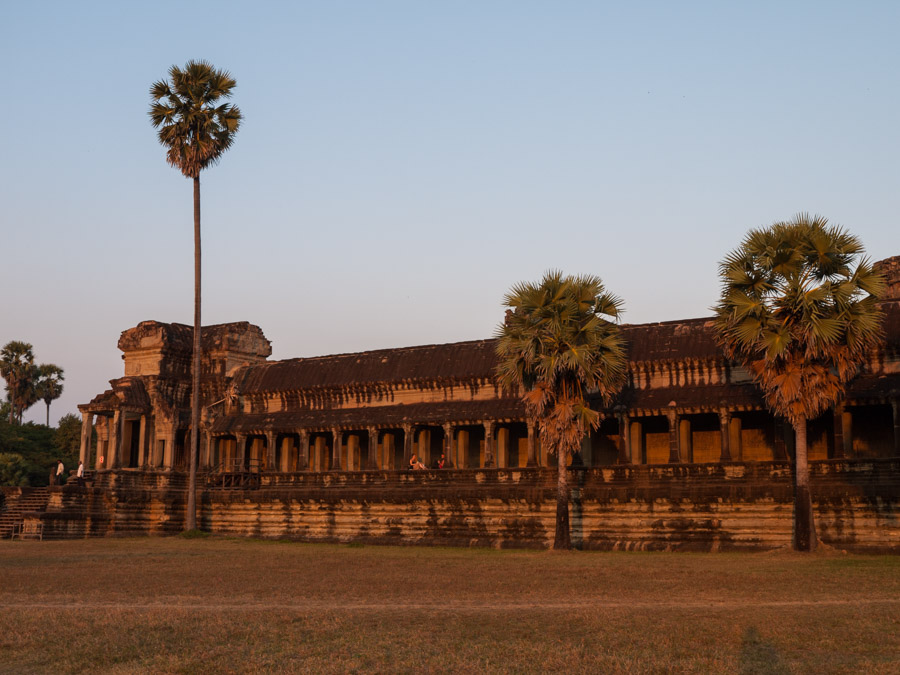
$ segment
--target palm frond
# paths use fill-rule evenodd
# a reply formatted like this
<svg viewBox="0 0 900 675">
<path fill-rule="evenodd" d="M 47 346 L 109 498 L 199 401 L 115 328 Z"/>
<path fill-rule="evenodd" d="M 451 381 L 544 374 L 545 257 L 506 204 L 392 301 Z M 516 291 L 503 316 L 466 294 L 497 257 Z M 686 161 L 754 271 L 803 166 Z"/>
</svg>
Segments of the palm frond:
<svg viewBox="0 0 900 675">
<path fill-rule="evenodd" d="M 174 65 L 169 68 L 169 81 L 157 81 L 150 87 L 151 106 L 148 112 L 153 127 L 158 129 L 159 142 L 167 148 L 167 162 L 188 177 L 195 178 L 204 169 L 215 164 L 232 145 L 243 118 L 239 108 L 227 103 L 219 103 L 220 99 L 229 98 L 237 82 L 225 71 L 217 70 L 206 61 L 189 61 L 183 69 Z"/>
<path fill-rule="evenodd" d="M 866 258 L 859 259 L 862 251 L 860 240 L 839 226 L 830 225 L 824 217 L 798 213 L 792 220 L 749 231 L 739 248 L 729 253 L 720 264 L 721 296 L 714 308 L 718 339 L 728 357 L 743 363 L 760 387 L 772 411 L 792 421 L 813 418 L 838 399 L 868 353 L 881 338 L 882 315 L 875 300 L 884 286 Z"/>
</svg>

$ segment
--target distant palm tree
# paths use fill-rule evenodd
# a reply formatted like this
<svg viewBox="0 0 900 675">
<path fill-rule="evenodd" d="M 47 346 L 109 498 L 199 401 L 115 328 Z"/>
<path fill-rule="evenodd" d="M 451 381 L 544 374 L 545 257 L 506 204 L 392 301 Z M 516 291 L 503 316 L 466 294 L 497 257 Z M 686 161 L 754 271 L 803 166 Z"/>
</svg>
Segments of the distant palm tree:
<svg viewBox="0 0 900 675">
<path fill-rule="evenodd" d="M 32 345 L 21 341 L 10 341 L 0 351 L 0 375 L 5 379 L 8 400 L 10 404 L 9 423 L 21 422 L 23 412 L 33 401 L 33 388 L 36 372 Z"/>
<path fill-rule="evenodd" d="M 569 526 L 569 492 L 567 478 L 567 457 L 579 450 L 585 434 L 598 427 L 600 420 L 599 413 L 589 407 L 588 396 L 597 395 L 608 404 L 624 383 L 627 359 L 624 340 L 615 321 L 623 309 L 621 301 L 607 292 L 597 276 L 564 276 L 560 271 L 550 271 L 537 284 L 519 283 L 504 297 L 504 305 L 508 307 L 505 322 L 497 328 L 497 353 L 499 360 L 495 374 L 502 387 L 522 390 L 527 415 L 538 422 L 541 439 L 548 451 L 556 453 L 558 466 L 557 503 L 554 549 L 571 549 Z"/>
<path fill-rule="evenodd" d="M 35 385 L 37 399 L 44 401 L 47 409 L 46 424 L 49 428 L 49 414 L 51 402 L 59 398 L 63 391 L 63 387 L 64 373 L 63 369 L 53 364 L 43 364 L 38 367 L 37 372 L 38 376 Z"/>
<path fill-rule="evenodd" d="M 769 409 L 790 422 L 796 434 L 795 455 L 794 549 L 804 551 L 813 550 L 817 544 L 810 493 L 807 454 L 807 423 L 844 398 L 847 383 L 855 376 L 881 338 L 882 315 L 875 301 L 884 288 L 884 280 L 863 256 L 861 241 L 838 226 L 829 226 L 824 217 L 801 214 L 790 221 L 777 223 L 766 229 L 750 230 L 740 247 L 729 254 L 719 266 L 723 292 L 715 310 L 719 340 L 728 357 L 744 365 L 761 388 Z"/>
<path fill-rule="evenodd" d="M 216 163 L 231 146 L 243 116 L 238 107 L 220 100 L 229 98 L 237 82 L 226 71 L 218 70 L 205 61 L 189 61 L 183 69 L 173 65 L 169 70 L 169 80 L 158 81 L 151 86 L 150 93 L 152 101 L 149 113 L 153 127 L 158 129 L 159 142 L 167 148 L 167 162 L 193 181 L 194 211 L 194 327 L 193 335 L 191 442 L 189 488 L 186 521 L 186 530 L 196 529 L 196 470 L 199 442 L 200 403 L 201 311 L 201 275 L 200 172 Z"/>
</svg>

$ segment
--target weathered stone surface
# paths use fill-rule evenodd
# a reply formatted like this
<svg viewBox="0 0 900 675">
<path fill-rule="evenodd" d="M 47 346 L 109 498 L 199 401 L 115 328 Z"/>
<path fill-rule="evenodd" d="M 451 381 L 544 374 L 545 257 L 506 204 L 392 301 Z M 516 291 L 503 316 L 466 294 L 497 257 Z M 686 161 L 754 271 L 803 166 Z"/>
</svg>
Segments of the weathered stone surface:
<svg viewBox="0 0 900 675">
<path fill-rule="evenodd" d="M 198 523 L 203 530 L 219 534 L 328 542 L 546 548 L 552 544 L 555 519 L 554 473 L 548 469 L 484 470 L 475 471 L 315 473 L 298 473 L 290 484 L 277 480 L 256 490 L 205 490 L 199 497 Z M 621 467 L 572 471 L 572 540 L 579 548 L 606 550 L 763 550 L 791 544 L 792 508 L 790 465 L 770 462 L 764 463 Z M 55 492 L 43 519 L 46 537 L 66 537 L 171 534 L 183 530 L 185 495 L 182 476 L 161 473 L 120 471 L 107 473 L 101 486 L 85 489 L 66 487 Z M 819 535 L 824 543 L 846 550 L 900 552 L 900 460 L 812 462 L 813 495 Z"/>
</svg>

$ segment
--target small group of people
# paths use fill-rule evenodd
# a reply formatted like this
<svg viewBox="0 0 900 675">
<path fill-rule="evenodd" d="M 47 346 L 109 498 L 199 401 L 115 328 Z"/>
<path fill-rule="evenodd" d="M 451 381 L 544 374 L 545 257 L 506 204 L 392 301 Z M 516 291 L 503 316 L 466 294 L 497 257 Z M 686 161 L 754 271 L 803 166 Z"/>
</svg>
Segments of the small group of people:
<svg viewBox="0 0 900 675">
<path fill-rule="evenodd" d="M 413 453 L 409 461 L 409 470 L 425 470 L 428 468 L 417 457 L 416 453 Z M 445 455 L 441 454 L 440 458 L 434 461 L 431 469 L 443 469 L 445 466 Z"/>
<path fill-rule="evenodd" d="M 58 459 L 55 469 L 50 472 L 50 485 L 63 485 L 65 482 L 65 468 L 62 460 Z M 77 470 L 75 476 L 78 486 L 85 486 L 84 475 L 84 466 L 82 461 L 79 461 Z"/>
</svg>

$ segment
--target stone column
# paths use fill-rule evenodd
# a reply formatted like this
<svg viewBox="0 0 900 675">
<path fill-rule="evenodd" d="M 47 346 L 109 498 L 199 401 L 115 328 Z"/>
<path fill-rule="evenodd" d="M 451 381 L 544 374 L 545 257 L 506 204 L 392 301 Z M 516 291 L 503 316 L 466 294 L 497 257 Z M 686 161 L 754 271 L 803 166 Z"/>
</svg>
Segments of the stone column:
<svg viewBox="0 0 900 675">
<path fill-rule="evenodd" d="M 833 409 L 833 449 L 832 458 L 839 459 L 844 457 L 843 424 L 843 420 L 844 404 L 841 402 L 836 404 Z"/>
<path fill-rule="evenodd" d="M 210 431 L 206 432 L 207 440 L 207 460 L 206 469 L 214 469 L 221 460 L 220 449 L 217 436 Z"/>
<path fill-rule="evenodd" d="M 210 432 L 204 431 L 202 434 L 200 446 L 200 460 L 198 463 L 198 468 L 204 469 L 209 468 L 211 461 L 211 456 L 212 438 Z M 143 425 L 143 417 L 142 419 L 142 427 Z"/>
<path fill-rule="evenodd" d="M 679 416 L 674 406 L 670 406 L 666 412 L 666 416 L 668 421 L 669 435 L 669 463 L 679 463 L 681 460 L 680 437 L 679 430 Z"/>
<path fill-rule="evenodd" d="M 342 433 L 340 429 L 333 429 L 332 432 L 333 439 L 332 460 L 331 471 L 337 471 L 341 470 Z"/>
<path fill-rule="evenodd" d="M 93 420 L 93 414 L 88 412 L 82 412 L 82 426 L 79 459 L 83 463 L 86 470 L 89 466 Z"/>
<path fill-rule="evenodd" d="M 177 433 L 175 429 L 170 427 L 169 431 L 165 435 L 164 457 L 162 467 L 163 470 L 171 470 L 174 468 L 175 460 L 175 440 Z"/>
<path fill-rule="evenodd" d="M 320 472 L 324 470 L 322 464 L 322 458 L 323 452 L 322 448 L 324 441 L 323 436 L 319 435 L 314 442 L 311 438 L 310 441 L 309 468 L 313 471 Z"/>
<path fill-rule="evenodd" d="M 617 464 L 628 464 L 630 461 L 630 421 L 623 406 L 616 406 L 615 413 L 618 426 L 617 459 Z"/>
<path fill-rule="evenodd" d="M 492 420 L 483 422 L 485 434 L 485 452 L 484 467 L 491 467 L 495 466 L 493 437 L 495 424 Z"/>
<path fill-rule="evenodd" d="M 737 461 L 743 461 L 742 434 L 742 419 L 737 416 L 732 416 L 730 422 L 730 431 L 731 435 L 730 442 L 730 452 L 733 459 Z"/>
<path fill-rule="evenodd" d="M 138 467 L 145 467 L 149 462 L 147 455 L 147 415 L 140 415 L 139 431 L 138 462 Z"/>
<path fill-rule="evenodd" d="M 152 469 L 158 470 L 162 465 L 164 458 L 165 452 L 164 448 L 165 444 L 164 435 L 156 430 L 155 430 L 151 437 L 150 460 L 150 465 Z"/>
<path fill-rule="evenodd" d="M 298 431 L 299 438 L 299 442 L 297 466 L 296 469 L 299 471 L 303 471 L 309 469 L 309 449 L 310 445 L 309 440 L 309 433 L 305 428 Z"/>
<path fill-rule="evenodd" d="M 495 465 L 498 468 L 507 468 L 509 465 L 509 436 L 508 429 L 498 425 L 494 439 Z"/>
<path fill-rule="evenodd" d="M 274 431 L 268 431 L 266 434 L 266 470 L 269 472 L 273 472 L 278 470 L 276 463 L 276 448 L 275 446 L 277 435 Z"/>
<path fill-rule="evenodd" d="M 843 448 L 842 446 L 843 456 L 844 457 L 848 458 L 853 456 L 853 422 L 851 409 L 844 407 L 842 414 Z"/>
<path fill-rule="evenodd" d="M 691 421 L 685 416 L 681 416 L 679 422 L 680 444 L 682 461 L 690 463 L 694 463 L 693 450 L 692 428 Z"/>
<path fill-rule="evenodd" d="M 414 450 L 414 440 L 415 429 L 414 425 L 408 424 L 404 424 L 402 428 L 404 432 L 404 465 L 404 469 L 409 467 L 409 462 Z"/>
<path fill-rule="evenodd" d="M 246 442 L 247 438 L 246 434 L 240 433 L 235 433 L 236 441 L 235 461 L 236 467 L 229 467 L 229 470 L 237 470 L 242 471 L 246 469 Z"/>
<path fill-rule="evenodd" d="M 456 464 L 453 457 L 453 450 L 454 446 L 453 441 L 453 425 L 449 423 L 445 423 L 443 426 L 444 437 L 443 442 L 443 451 L 445 459 L 444 468 L 454 468 Z"/>
<path fill-rule="evenodd" d="M 377 462 L 377 455 L 378 439 L 379 433 L 377 427 L 368 427 L 368 441 L 366 465 L 366 470 L 375 470 L 379 469 Z"/>
<path fill-rule="evenodd" d="M 379 446 L 376 457 L 379 468 L 386 471 L 393 470 L 394 458 L 395 431 L 382 429 L 380 432 L 380 439 Z"/>
<path fill-rule="evenodd" d="M 534 467 L 538 466 L 536 451 L 535 434 L 535 424 L 533 420 L 527 420 L 527 467 Z"/>
<path fill-rule="evenodd" d="M 722 407 L 719 411 L 721 446 L 720 462 L 731 462 L 730 445 L 730 420 L 731 418 L 730 411 Z"/>
<path fill-rule="evenodd" d="M 643 442 L 642 423 L 638 421 L 632 421 L 629 427 L 630 446 L 631 456 L 631 463 L 635 465 L 639 465 L 643 463 Z"/>
<path fill-rule="evenodd" d="M 118 468 L 119 464 L 119 446 L 122 435 L 122 427 L 124 416 L 120 410 L 116 410 L 111 421 L 109 437 L 110 437 L 108 455 L 106 459 L 106 468 L 111 469 Z"/>
</svg>

